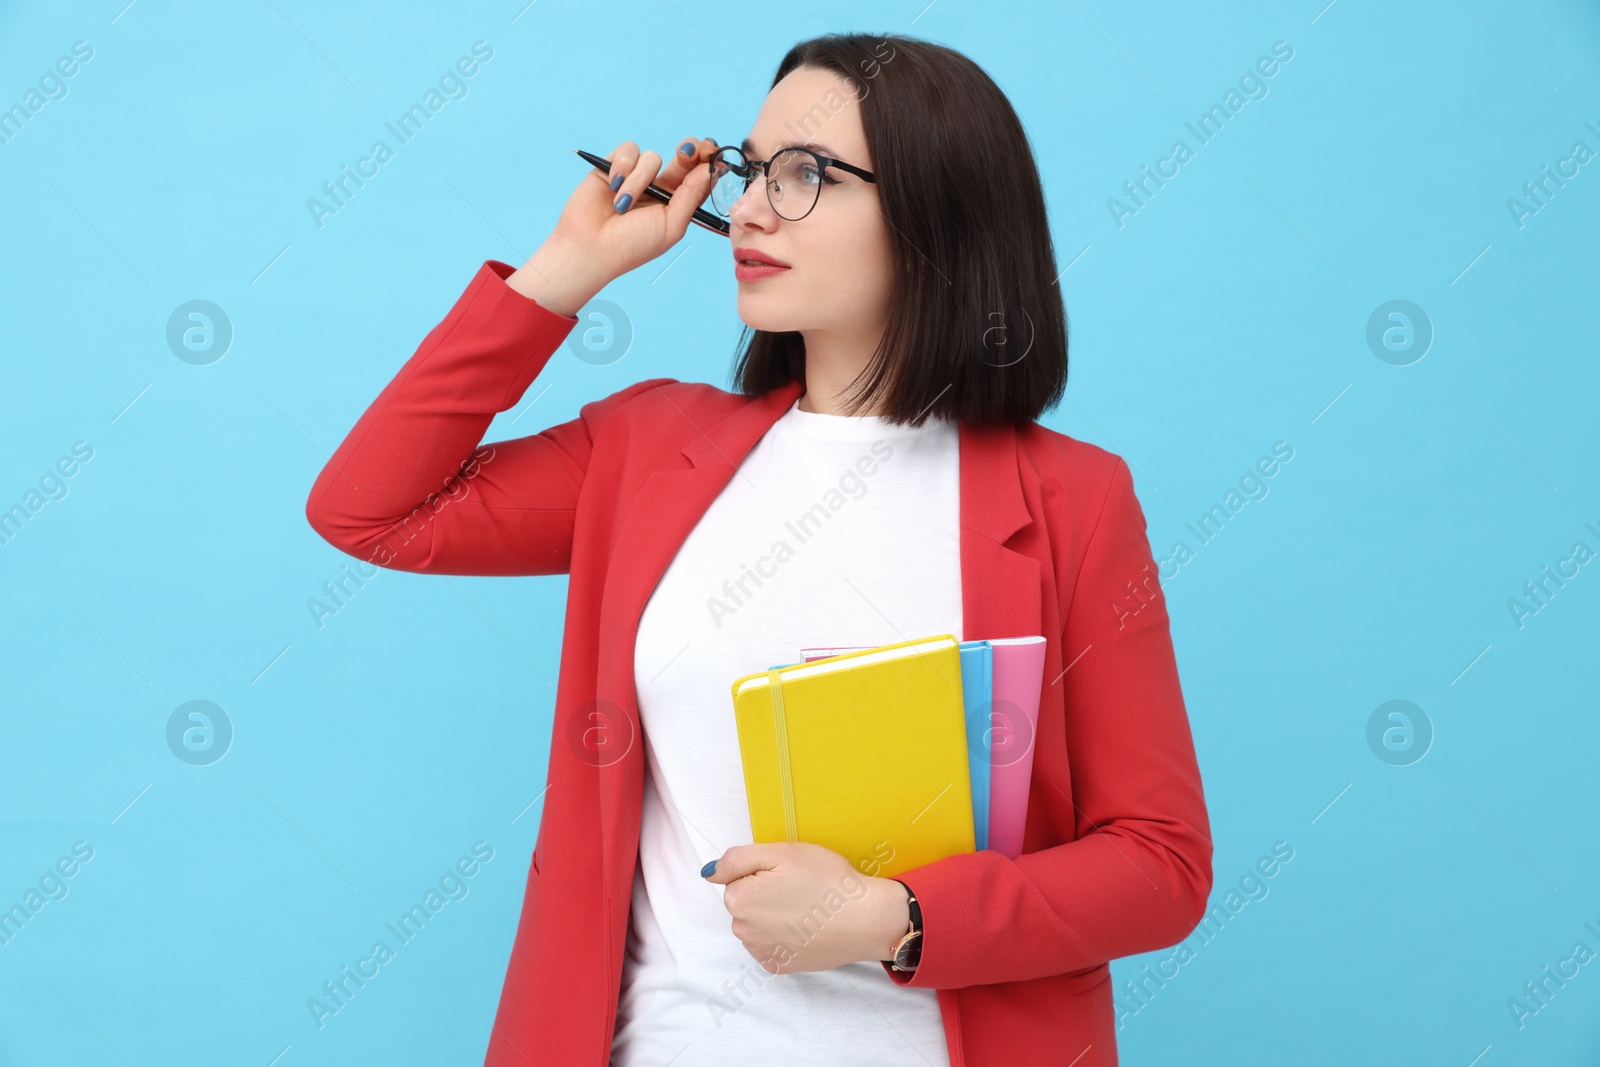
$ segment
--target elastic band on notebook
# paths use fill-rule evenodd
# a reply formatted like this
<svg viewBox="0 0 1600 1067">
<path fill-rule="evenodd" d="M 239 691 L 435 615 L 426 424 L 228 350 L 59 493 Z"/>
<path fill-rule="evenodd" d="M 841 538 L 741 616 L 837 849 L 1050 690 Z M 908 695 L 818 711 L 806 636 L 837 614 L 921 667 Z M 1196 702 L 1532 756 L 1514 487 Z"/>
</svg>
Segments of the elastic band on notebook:
<svg viewBox="0 0 1600 1067">
<path fill-rule="evenodd" d="M 787 840 L 798 841 L 798 837 L 784 701 L 782 693 L 781 676 L 775 667 L 767 671 L 772 698 L 779 770 L 780 788 L 783 803 Z"/>
</svg>

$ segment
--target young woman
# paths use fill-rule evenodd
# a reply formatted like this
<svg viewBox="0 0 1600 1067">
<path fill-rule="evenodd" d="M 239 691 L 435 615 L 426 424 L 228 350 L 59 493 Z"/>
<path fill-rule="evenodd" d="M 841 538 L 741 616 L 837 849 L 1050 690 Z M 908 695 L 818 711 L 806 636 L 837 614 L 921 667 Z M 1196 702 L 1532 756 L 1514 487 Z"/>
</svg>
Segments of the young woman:
<svg viewBox="0 0 1600 1067">
<path fill-rule="evenodd" d="M 1022 127 L 1001 90 L 961 53 L 911 38 L 829 34 L 787 53 L 741 150 L 686 139 L 669 162 L 626 141 L 576 187 L 547 242 L 519 269 L 491 259 L 352 430 L 315 482 L 306 509 L 311 526 L 340 549 L 394 569 L 442 574 L 571 575 L 541 826 L 486 1063 L 644 1067 L 671 1064 L 1115 1064 L 1115 1023 L 1108 960 L 1175 944 L 1198 924 L 1212 884 L 1210 828 L 1160 587 L 1127 464 L 1119 456 L 1038 425 L 1066 385 L 1067 332 L 1039 176 Z M 733 678 L 799 659 L 800 647 L 882 644 L 937 634 L 1048 637 L 1023 854 L 978 850 L 879 878 L 819 844 L 752 844 L 729 689 Z M 671 249 L 700 205 L 726 211 L 744 340 L 731 390 L 653 377 L 582 406 L 579 417 L 523 438 L 478 447 L 492 417 L 516 404 L 578 321 L 575 314 L 610 281 Z M 650 181 L 675 191 L 670 206 L 641 195 Z M 704 335 L 692 313 L 680 323 L 684 345 Z"/>
</svg>

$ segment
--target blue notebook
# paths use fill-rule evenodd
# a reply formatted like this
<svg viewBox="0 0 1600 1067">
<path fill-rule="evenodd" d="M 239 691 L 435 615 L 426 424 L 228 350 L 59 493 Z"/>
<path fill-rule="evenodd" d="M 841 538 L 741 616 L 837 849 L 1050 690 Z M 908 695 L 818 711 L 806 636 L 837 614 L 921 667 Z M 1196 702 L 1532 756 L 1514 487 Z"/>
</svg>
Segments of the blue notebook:
<svg viewBox="0 0 1600 1067">
<path fill-rule="evenodd" d="M 989 819 L 990 761 L 987 743 L 992 703 L 993 659 L 992 646 L 985 640 L 959 642 L 959 651 L 966 718 L 969 766 L 976 850 L 986 849 Z"/>
</svg>

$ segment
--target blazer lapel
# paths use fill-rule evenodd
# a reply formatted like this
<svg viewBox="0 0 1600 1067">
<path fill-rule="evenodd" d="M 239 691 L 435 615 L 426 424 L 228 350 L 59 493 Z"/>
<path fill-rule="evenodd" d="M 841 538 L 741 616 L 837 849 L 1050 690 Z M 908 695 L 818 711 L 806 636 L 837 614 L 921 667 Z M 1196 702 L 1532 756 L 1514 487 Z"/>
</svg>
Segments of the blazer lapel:
<svg viewBox="0 0 1600 1067">
<path fill-rule="evenodd" d="M 757 397 L 699 432 L 678 454 L 666 456 L 663 466 L 650 474 L 619 524 L 602 594 L 597 697 L 610 701 L 626 718 L 616 729 L 623 738 L 618 754 L 607 753 L 598 768 L 602 880 L 607 889 L 608 910 L 616 919 L 628 904 L 641 814 L 644 759 L 633 669 L 638 622 L 652 592 L 691 531 L 733 475 L 747 453 L 803 391 L 803 383 L 796 381 Z"/>
<path fill-rule="evenodd" d="M 1040 561 L 1006 543 L 1033 521 L 1024 496 L 1016 429 L 1010 426 L 975 428 L 963 424 L 960 428 L 961 581 L 963 600 L 963 638 L 970 640 L 1041 635 L 1042 623 Z"/>
</svg>

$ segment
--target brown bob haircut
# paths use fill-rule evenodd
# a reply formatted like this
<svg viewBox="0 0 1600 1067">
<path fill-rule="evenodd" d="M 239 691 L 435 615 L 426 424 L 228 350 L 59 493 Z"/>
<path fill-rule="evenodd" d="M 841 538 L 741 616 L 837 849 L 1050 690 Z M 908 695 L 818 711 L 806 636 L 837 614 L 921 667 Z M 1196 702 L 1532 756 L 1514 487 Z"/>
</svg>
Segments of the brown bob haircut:
<svg viewBox="0 0 1600 1067">
<path fill-rule="evenodd" d="M 845 408 L 848 415 L 881 402 L 883 417 L 895 424 L 918 426 L 929 416 L 980 425 L 1026 425 L 1060 402 L 1067 380 L 1067 326 L 1041 182 L 1027 136 L 1006 95 L 978 65 L 958 51 L 915 38 L 855 33 L 823 35 L 794 45 L 779 63 L 772 85 L 800 66 L 827 70 L 847 81 L 858 104 L 871 159 L 860 164 L 873 171 L 891 243 L 896 274 L 884 336 L 865 369 L 847 392 Z M 735 389 L 753 397 L 804 378 L 805 344 L 799 331 L 771 332 L 745 327 L 732 375 Z M 829 116 L 819 103 L 818 126 Z"/>
</svg>

